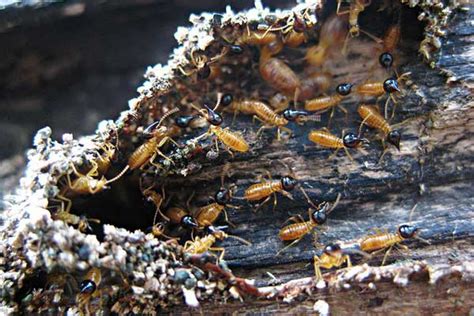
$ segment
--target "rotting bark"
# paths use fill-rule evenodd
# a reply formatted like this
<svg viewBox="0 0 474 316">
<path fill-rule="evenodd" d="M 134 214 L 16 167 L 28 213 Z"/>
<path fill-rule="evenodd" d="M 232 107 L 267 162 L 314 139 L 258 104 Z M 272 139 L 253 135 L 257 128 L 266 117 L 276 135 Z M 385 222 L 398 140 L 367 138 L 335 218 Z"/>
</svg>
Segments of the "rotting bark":
<svg viewBox="0 0 474 316">
<path fill-rule="evenodd" d="M 371 149 L 369 154 L 355 154 L 357 163 L 352 165 L 342 153 L 334 160 L 324 160 L 331 152 L 313 148 L 304 151 L 301 144 L 308 144 L 305 131 L 295 128 L 295 137 L 282 147 L 274 143 L 259 147 L 257 157 L 236 158 L 231 164 L 232 176 L 228 181 L 240 187 L 236 194 L 241 196 L 244 188 L 255 182 L 256 175 L 268 170 L 273 175 L 286 175 L 287 169 L 274 161 L 283 161 L 291 166 L 306 189 L 319 201 L 334 200 L 338 192 L 343 192 L 343 199 L 338 207 L 331 215 L 326 226 L 316 229 L 318 243 L 323 244 L 337 240 L 355 240 L 376 229 L 395 229 L 396 225 L 410 221 L 421 228 L 421 237 L 431 241 L 431 246 L 420 242 L 408 243 L 410 251 L 392 251 L 389 261 L 422 260 L 434 266 L 441 264 L 452 265 L 473 262 L 474 212 L 474 197 L 472 187 L 474 176 L 473 160 L 474 106 L 472 99 L 473 57 L 468 52 L 472 45 L 474 30 L 468 21 L 474 19 L 472 12 L 457 14 L 450 28 L 437 65 L 443 71 L 429 69 L 414 57 L 402 70 L 410 72 L 418 92 L 404 99 L 397 110 L 403 118 L 412 118 L 402 127 L 403 137 L 401 154 L 391 150 L 381 165 L 377 165 L 378 151 Z M 388 282 L 377 283 L 376 291 L 355 289 L 310 295 L 303 294 L 291 304 L 256 301 L 215 306 L 211 304 L 203 306 L 201 311 L 207 314 L 230 313 L 314 313 L 313 306 L 318 299 L 326 300 L 333 315 L 344 314 L 386 313 L 393 314 L 466 314 L 473 308 L 474 292 L 471 280 L 460 281 L 457 277 L 449 277 L 440 281 L 435 285 L 428 285 L 427 278 L 423 274 L 402 289 Z M 312 255 L 320 253 L 321 247 L 314 247 L 314 238 L 307 236 L 295 246 L 278 257 L 274 256 L 283 245 L 278 238 L 278 231 L 284 221 L 291 215 L 299 214 L 306 216 L 303 196 L 297 191 L 294 202 L 280 196 L 276 212 L 272 212 L 271 206 L 254 213 L 247 207 L 229 211 L 229 218 L 238 227 L 229 231 L 253 242 L 250 248 L 232 241 L 226 241 L 221 244 L 226 248 L 226 260 L 237 275 L 255 279 L 259 286 L 276 282 L 266 272 L 271 272 L 281 283 L 312 275 Z M 208 181 L 217 181 L 221 170 L 214 165 L 202 171 Z M 418 207 L 410 220 L 409 211 L 416 203 Z M 383 255 L 370 263 L 379 264 Z M 192 187 L 194 182 L 188 179 L 187 186 Z"/>
<path fill-rule="evenodd" d="M 287 174 L 286 167 L 275 162 L 269 165 L 269 160 L 280 160 L 291 166 L 306 189 L 317 201 L 334 200 L 338 192 L 343 192 L 343 199 L 325 226 L 315 230 L 318 234 L 318 243 L 324 244 L 338 240 L 352 240 L 365 235 L 376 228 L 393 230 L 398 224 L 410 221 L 409 212 L 413 205 L 419 204 L 411 221 L 421 228 L 421 237 L 432 241 L 430 246 L 418 242 L 407 243 L 411 250 L 407 252 L 392 252 L 390 262 L 408 259 L 424 260 L 434 266 L 444 263 L 455 266 L 460 262 L 472 262 L 473 208 L 474 203 L 471 185 L 474 171 L 472 165 L 474 122 L 473 104 L 470 98 L 472 79 L 472 57 L 464 53 L 472 44 L 472 29 L 466 21 L 472 20 L 472 14 L 457 14 L 438 64 L 451 76 L 449 85 L 445 85 L 446 77 L 420 63 L 412 49 L 409 62 L 401 70 L 411 72 L 416 92 L 403 99 L 398 108 L 397 120 L 410 119 L 403 127 L 402 150 L 400 154 L 391 149 L 381 165 L 376 165 L 382 148 L 374 144 L 365 152 L 354 154 L 357 163 L 353 164 L 341 153 L 333 160 L 325 160 L 332 152 L 313 147 L 306 150 L 301 145 L 309 145 L 305 137 L 310 127 L 294 127 L 295 137 L 283 145 L 274 142 L 274 133 L 266 133 L 262 141 L 254 140 L 254 149 L 251 154 L 236 157 L 230 164 L 231 176 L 225 180 L 238 186 L 237 196 L 241 196 L 244 188 L 256 181 L 256 176 L 268 170 L 274 177 Z M 203 305 L 204 312 L 307 312 L 312 311 L 315 300 L 324 299 L 329 303 L 334 314 L 354 312 L 354 305 L 359 308 L 358 312 L 392 312 L 401 306 L 400 313 L 420 312 L 465 313 L 471 307 L 473 300 L 472 281 L 461 281 L 455 276 L 441 280 L 438 287 L 427 287 L 427 271 L 422 271 L 401 291 L 390 282 L 378 282 L 376 292 L 351 289 L 346 291 L 317 294 L 309 299 L 303 294 L 300 302 L 289 305 L 265 302 L 248 298 L 244 304 L 232 303 L 224 305 Z M 295 203 L 280 196 L 276 212 L 267 207 L 254 214 L 248 206 L 241 203 L 242 209 L 229 211 L 230 219 L 237 227 L 228 231 L 249 240 L 254 244 L 249 248 L 231 240 L 221 243 L 226 249 L 226 259 L 237 276 L 257 279 L 257 285 L 264 286 L 273 281 L 264 273 L 270 271 L 282 282 L 312 275 L 311 258 L 321 247 L 309 236 L 280 256 L 275 258 L 275 253 L 283 246 L 277 236 L 280 226 L 290 215 L 299 214 L 306 216 L 306 205 L 300 192 L 295 191 Z M 193 190 L 203 199 L 212 194 L 219 185 L 221 171 L 228 156 L 223 152 L 225 158 L 206 164 L 200 173 L 186 178 L 167 181 L 166 186 L 171 190 L 182 186 L 187 193 Z M 245 120 L 237 122 L 236 129 L 254 128 L 250 121 Z M 338 114 L 334 125 L 345 126 L 344 117 Z M 380 263 L 379 257 L 370 263 L 376 265 Z M 444 289 L 449 289 L 449 296 L 437 293 L 445 293 Z M 432 302 L 420 306 L 419 301 Z M 467 66 L 459 68 L 459 61 Z M 355 116 L 353 107 L 349 115 Z"/>
</svg>

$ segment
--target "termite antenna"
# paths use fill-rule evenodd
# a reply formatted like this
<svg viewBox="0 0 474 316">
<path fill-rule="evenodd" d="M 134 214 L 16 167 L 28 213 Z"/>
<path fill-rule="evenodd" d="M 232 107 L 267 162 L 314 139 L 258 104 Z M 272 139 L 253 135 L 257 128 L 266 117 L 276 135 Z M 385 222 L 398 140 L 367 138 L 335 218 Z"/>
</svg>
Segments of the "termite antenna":
<svg viewBox="0 0 474 316">
<path fill-rule="evenodd" d="M 130 168 L 128 164 L 118 175 L 111 179 L 107 180 L 105 184 L 106 184 L 106 185 L 111 183 L 114 182 L 122 177 L 129 169 Z"/>
<path fill-rule="evenodd" d="M 226 234 L 228 238 L 232 238 L 237 240 L 248 246 L 251 246 L 252 244 L 252 243 L 238 236 Z"/>
<path fill-rule="evenodd" d="M 144 130 L 144 134 L 149 134 L 155 129 L 161 125 L 165 119 L 166 119 L 170 116 L 179 111 L 178 107 L 173 109 L 167 112 L 163 115 L 159 121 L 156 121 L 150 125 Z"/>
</svg>

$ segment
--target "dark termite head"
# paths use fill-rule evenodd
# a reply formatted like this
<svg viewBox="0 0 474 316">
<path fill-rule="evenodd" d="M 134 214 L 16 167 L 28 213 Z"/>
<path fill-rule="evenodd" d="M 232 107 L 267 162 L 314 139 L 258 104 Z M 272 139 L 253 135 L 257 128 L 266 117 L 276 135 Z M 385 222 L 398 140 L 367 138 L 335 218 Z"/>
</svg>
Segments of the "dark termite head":
<svg viewBox="0 0 474 316">
<path fill-rule="evenodd" d="M 389 132 L 386 139 L 387 141 L 388 142 L 393 145 L 400 151 L 400 145 L 401 133 L 397 130 L 393 130 Z"/>
<path fill-rule="evenodd" d="M 186 228 L 197 228 L 198 226 L 198 225 L 195 219 L 190 215 L 186 215 L 182 217 L 181 221 L 181 225 Z"/>
<path fill-rule="evenodd" d="M 231 197 L 230 191 L 224 188 L 221 188 L 220 190 L 216 192 L 215 197 L 214 197 L 217 204 L 224 205 L 224 206 L 230 201 Z"/>
<path fill-rule="evenodd" d="M 286 176 L 281 179 L 282 186 L 285 191 L 289 191 L 293 190 L 297 183 L 297 180 L 289 176 Z"/>
<path fill-rule="evenodd" d="M 309 115 L 309 113 L 305 111 L 299 110 L 286 109 L 283 113 L 283 116 L 286 120 L 291 121 L 299 121 L 301 118 Z"/>
<path fill-rule="evenodd" d="M 350 94 L 353 85 L 349 83 L 342 83 L 344 84 L 340 84 L 336 87 L 336 91 L 339 95 L 343 96 L 346 96 Z"/>
<path fill-rule="evenodd" d="M 218 126 L 222 124 L 223 123 L 223 119 L 222 116 L 213 110 L 208 106 L 204 104 L 204 106 L 207 110 L 207 116 L 206 118 L 211 125 Z"/>
<path fill-rule="evenodd" d="M 81 282 L 79 287 L 80 289 L 80 293 L 83 294 L 92 294 L 97 288 L 97 287 L 96 283 L 91 280 L 85 280 Z"/>
<path fill-rule="evenodd" d="M 181 128 L 185 128 L 189 127 L 190 122 L 196 118 L 196 116 L 192 115 L 183 115 L 175 118 L 175 120 L 174 120 L 176 125 Z"/>
<path fill-rule="evenodd" d="M 214 14 L 212 20 L 212 25 L 215 27 L 220 27 L 222 23 L 223 15 L 219 14 Z"/>
<path fill-rule="evenodd" d="M 343 137 L 343 142 L 345 147 L 352 148 L 357 148 L 361 143 L 365 141 L 365 140 L 361 138 L 354 133 L 352 132 L 348 132 L 350 133 L 346 133 Z"/>
<path fill-rule="evenodd" d="M 386 79 L 383 84 L 384 91 L 388 93 L 400 92 L 400 90 L 397 79 L 393 78 L 388 78 L 390 79 Z"/>
<path fill-rule="evenodd" d="M 379 57 L 379 62 L 381 66 L 388 69 L 392 67 L 394 59 L 393 58 L 392 54 L 391 54 L 387 52 L 383 52 Z"/>
<path fill-rule="evenodd" d="M 329 244 L 327 245 L 326 245 L 323 251 L 324 253 L 328 255 L 332 255 L 336 252 L 340 251 L 341 249 L 339 245 L 337 244 Z"/>
<path fill-rule="evenodd" d="M 233 101 L 233 95 L 229 93 L 225 93 L 227 94 L 222 95 L 221 102 L 220 104 L 225 107 L 229 106 Z"/>
<path fill-rule="evenodd" d="M 319 225 L 321 225 L 325 223 L 327 219 L 327 214 L 325 208 L 321 208 L 323 209 L 312 210 L 314 211 L 311 214 L 311 221 Z"/>
<path fill-rule="evenodd" d="M 242 46 L 238 45 L 231 45 L 230 44 L 229 49 L 231 53 L 231 54 L 238 55 L 242 54 L 244 50 Z"/>
<path fill-rule="evenodd" d="M 201 79 L 206 79 L 210 76 L 211 72 L 211 67 L 210 69 L 209 65 L 205 64 L 204 66 L 197 71 L 197 78 L 203 80 Z"/>
<path fill-rule="evenodd" d="M 399 226 L 398 230 L 398 234 L 403 238 L 405 239 L 412 238 L 414 237 L 418 230 L 418 228 L 414 226 L 408 225 L 404 224 L 406 225 L 403 225 Z"/>
</svg>

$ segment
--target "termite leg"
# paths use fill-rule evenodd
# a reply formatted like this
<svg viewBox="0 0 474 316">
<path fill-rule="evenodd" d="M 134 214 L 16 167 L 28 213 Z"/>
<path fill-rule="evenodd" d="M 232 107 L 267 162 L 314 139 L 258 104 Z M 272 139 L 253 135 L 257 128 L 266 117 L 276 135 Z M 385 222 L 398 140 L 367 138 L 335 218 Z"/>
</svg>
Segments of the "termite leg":
<svg viewBox="0 0 474 316">
<path fill-rule="evenodd" d="M 352 263 L 350 259 L 350 256 L 349 255 L 345 255 L 344 258 L 345 262 L 346 260 L 347 266 L 348 267 L 352 267 Z"/>
<path fill-rule="evenodd" d="M 302 216 L 298 214 L 298 215 L 290 217 L 290 218 L 285 221 L 282 225 L 286 225 L 285 224 L 291 221 L 295 223 L 304 222 L 304 220 Z"/>
<path fill-rule="evenodd" d="M 371 116 L 371 114 L 370 114 L 365 118 L 363 119 L 360 125 L 358 130 L 358 134 L 361 135 L 362 129 L 363 126 L 366 122 Z"/>
<path fill-rule="evenodd" d="M 252 211 L 255 213 L 265 204 L 271 199 L 271 196 L 267 196 L 269 197 L 265 198 L 265 200 L 257 206 L 257 208 Z"/>
<path fill-rule="evenodd" d="M 379 159 L 378 164 L 380 165 L 382 162 L 384 157 L 388 150 L 388 147 L 386 145 L 384 140 L 382 138 L 382 144 L 384 149 Z"/>
<path fill-rule="evenodd" d="M 280 250 L 279 250 L 275 256 L 278 256 L 283 252 L 289 248 L 293 246 L 299 242 L 306 234 L 303 235 L 286 246 Z"/>
<path fill-rule="evenodd" d="M 339 150 L 339 148 L 338 148 L 325 160 L 330 160 L 334 158 L 337 154 Z"/>
<path fill-rule="evenodd" d="M 231 222 L 228 217 L 227 211 L 226 211 L 224 207 L 223 211 L 226 224 L 227 223 L 233 227 L 234 228 L 237 226 Z"/>
<path fill-rule="evenodd" d="M 277 196 L 275 192 L 273 192 L 273 200 L 274 198 L 273 207 L 273 212 L 275 211 L 277 204 Z"/>
<path fill-rule="evenodd" d="M 294 132 L 290 129 L 286 127 L 281 126 L 279 127 L 278 128 L 278 134 L 280 134 L 280 130 L 281 130 L 289 134 L 288 138 L 289 137 L 291 137 L 291 136 L 293 133 Z"/>
<path fill-rule="evenodd" d="M 219 258 L 219 261 L 222 261 L 224 257 L 225 252 L 225 248 L 221 247 L 212 247 L 208 249 L 211 251 L 220 251 L 221 253 L 218 258 Z"/>
<path fill-rule="evenodd" d="M 319 265 L 321 261 L 319 257 L 315 255 L 313 258 L 314 262 L 314 266 L 315 276 L 317 281 L 323 280 L 322 274 L 320 269 Z"/>
<path fill-rule="evenodd" d="M 393 245 L 391 245 L 386 252 L 382 261 L 381 267 L 382 266 L 384 266 L 389 254 L 390 254 L 391 251 L 393 247 Z"/>
</svg>

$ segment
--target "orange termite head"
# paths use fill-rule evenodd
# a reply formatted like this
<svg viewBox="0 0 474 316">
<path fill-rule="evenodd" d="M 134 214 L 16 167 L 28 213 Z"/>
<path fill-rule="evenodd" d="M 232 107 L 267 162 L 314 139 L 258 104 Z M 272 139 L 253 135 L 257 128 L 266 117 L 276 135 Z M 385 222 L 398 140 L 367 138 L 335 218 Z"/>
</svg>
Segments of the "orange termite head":
<svg viewBox="0 0 474 316">
<path fill-rule="evenodd" d="M 224 206 L 230 201 L 231 197 L 231 195 L 228 189 L 222 188 L 220 190 L 216 192 L 215 197 L 214 196 L 216 203 L 217 203 Z"/>
<path fill-rule="evenodd" d="M 223 95 L 220 102 L 221 102 L 220 104 L 225 107 L 230 105 L 233 101 L 233 95 L 229 93 L 227 93 Z"/>
<path fill-rule="evenodd" d="M 344 84 L 340 84 L 336 87 L 336 91 L 339 95 L 343 96 L 346 96 L 350 94 L 353 85 L 349 83 L 342 83 Z"/>
<path fill-rule="evenodd" d="M 388 93 L 400 92 L 400 87 L 399 89 L 398 81 L 394 78 L 388 78 L 390 79 L 386 79 L 383 84 L 384 91 Z"/>
<path fill-rule="evenodd" d="M 337 244 L 329 244 L 327 245 L 326 245 L 323 251 L 326 254 L 330 256 L 332 256 L 336 254 L 336 253 L 341 251 L 341 247 Z"/>
<path fill-rule="evenodd" d="M 343 142 L 345 147 L 352 148 L 357 148 L 362 142 L 366 142 L 366 140 L 362 138 L 361 138 L 354 133 L 352 132 L 347 132 L 343 137 Z"/>
<path fill-rule="evenodd" d="M 404 224 L 404 225 L 399 226 L 398 230 L 398 234 L 404 239 L 406 239 L 413 238 L 416 234 L 418 230 L 418 228 L 414 226 Z"/>
<path fill-rule="evenodd" d="M 207 116 L 206 118 L 211 125 L 218 126 L 222 124 L 223 123 L 223 119 L 222 116 L 213 110 L 208 106 L 205 103 L 204 106 L 207 110 Z"/>
<path fill-rule="evenodd" d="M 82 294 L 90 294 L 94 293 L 97 288 L 97 284 L 91 280 L 83 280 L 79 286 L 81 295 Z"/>
<path fill-rule="evenodd" d="M 323 209 L 312 210 L 314 211 L 311 214 L 311 221 L 319 225 L 321 225 L 325 223 L 327 219 L 327 215 L 325 207 L 321 208 Z"/>
<path fill-rule="evenodd" d="M 281 182 L 282 186 L 285 191 L 290 191 L 294 189 L 294 188 L 297 184 L 298 183 L 297 180 L 289 176 L 284 176 L 281 180 Z"/>
<path fill-rule="evenodd" d="M 388 69 L 392 67 L 393 63 L 394 60 L 393 55 L 388 52 L 383 52 L 379 57 L 379 62 L 381 66 Z"/>
<path fill-rule="evenodd" d="M 386 138 L 387 142 L 388 142 L 393 145 L 400 151 L 400 145 L 401 133 L 397 130 L 393 130 L 389 132 Z"/>
</svg>

